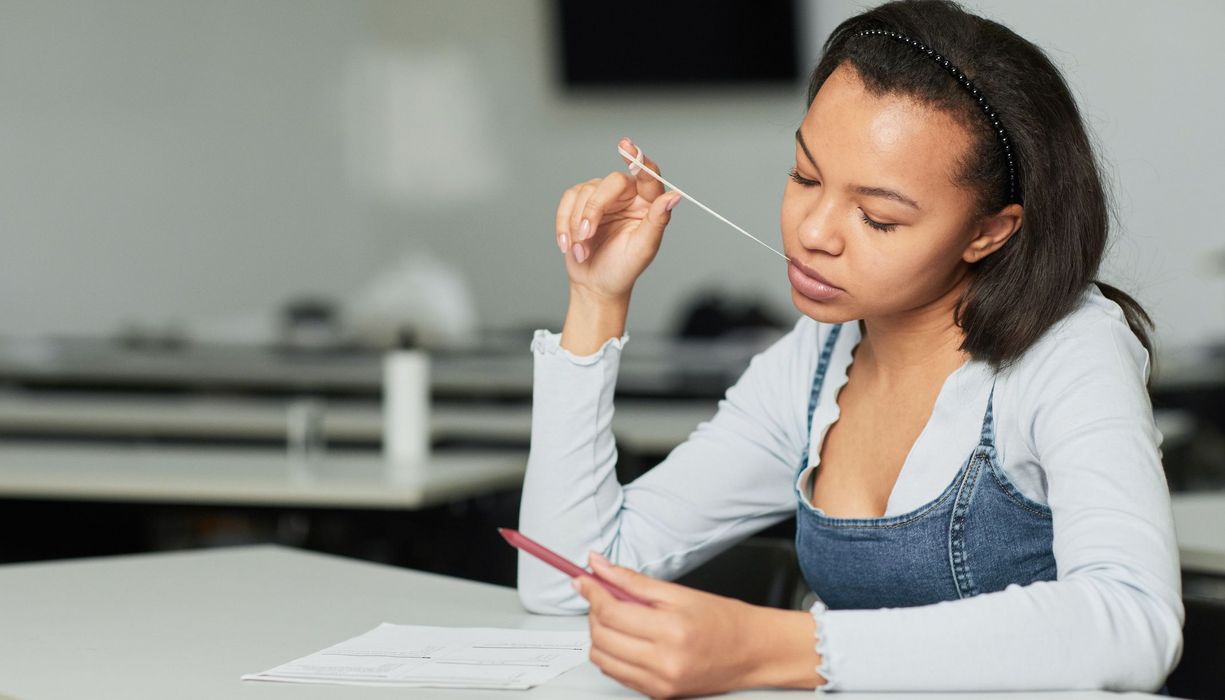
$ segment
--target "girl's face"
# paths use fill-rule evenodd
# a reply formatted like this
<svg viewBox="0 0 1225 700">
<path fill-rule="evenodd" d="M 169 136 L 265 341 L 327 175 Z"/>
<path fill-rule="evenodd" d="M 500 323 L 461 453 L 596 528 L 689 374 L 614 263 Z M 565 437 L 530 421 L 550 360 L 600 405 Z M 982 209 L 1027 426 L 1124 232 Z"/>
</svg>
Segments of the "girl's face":
<svg viewBox="0 0 1225 700">
<path fill-rule="evenodd" d="M 794 305 L 815 320 L 832 323 L 851 320 L 899 318 L 955 302 L 969 272 L 969 264 L 998 249 L 1006 223 L 976 221 L 973 193 L 953 182 L 961 159 L 971 147 L 970 134 L 947 115 L 902 97 L 869 95 L 848 63 L 833 71 L 815 97 L 797 133 L 795 169 L 785 188 L 781 213 L 784 252 L 796 263 L 788 267 Z"/>
</svg>

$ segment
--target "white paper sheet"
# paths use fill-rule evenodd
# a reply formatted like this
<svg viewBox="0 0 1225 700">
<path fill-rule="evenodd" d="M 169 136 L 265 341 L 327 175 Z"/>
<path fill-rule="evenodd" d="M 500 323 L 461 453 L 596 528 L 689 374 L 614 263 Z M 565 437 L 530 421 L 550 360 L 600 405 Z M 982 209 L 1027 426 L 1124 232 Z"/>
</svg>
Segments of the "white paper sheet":
<svg viewBox="0 0 1225 700">
<path fill-rule="evenodd" d="M 412 626 L 384 623 L 367 633 L 263 672 L 244 675 L 242 680 L 384 686 L 527 689 L 545 682 L 586 661 L 590 641 L 586 632 L 561 632 L 509 629 Z"/>
</svg>

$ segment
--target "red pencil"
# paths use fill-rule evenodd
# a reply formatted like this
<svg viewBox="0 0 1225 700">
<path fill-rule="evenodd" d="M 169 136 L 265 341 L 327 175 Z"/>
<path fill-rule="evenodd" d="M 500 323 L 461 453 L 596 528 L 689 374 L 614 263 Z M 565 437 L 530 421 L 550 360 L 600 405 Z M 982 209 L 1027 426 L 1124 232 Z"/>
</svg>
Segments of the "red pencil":
<svg viewBox="0 0 1225 700">
<path fill-rule="evenodd" d="M 646 605 L 650 604 L 632 595 L 594 573 L 582 568 L 558 554 L 529 538 L 516 530 L 508 528 L 498 528 L 498 532 L 513 546 L 536 557 L 542 561 L 556 568 L 572 578 L 582 576 L 590 577 L 600 583 L 618 600 Z"/>
</svg>

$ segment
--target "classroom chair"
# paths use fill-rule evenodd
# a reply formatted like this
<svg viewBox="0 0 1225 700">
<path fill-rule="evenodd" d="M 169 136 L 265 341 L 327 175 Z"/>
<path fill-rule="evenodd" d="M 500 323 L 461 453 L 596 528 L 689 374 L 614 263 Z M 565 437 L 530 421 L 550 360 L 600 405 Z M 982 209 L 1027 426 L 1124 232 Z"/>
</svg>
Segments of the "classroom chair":
<svg viewBox="0 0 1225 700">
<path fill-rule="evenodd" d="M 720 595 L 736 598 L 752 604 L 781 608 L 796 608 L 808 591 L 800 572 L 792 541 L 769 537 L 753 537 L 735 545 L 676 580 L 681 584 Z"/>
</svg>

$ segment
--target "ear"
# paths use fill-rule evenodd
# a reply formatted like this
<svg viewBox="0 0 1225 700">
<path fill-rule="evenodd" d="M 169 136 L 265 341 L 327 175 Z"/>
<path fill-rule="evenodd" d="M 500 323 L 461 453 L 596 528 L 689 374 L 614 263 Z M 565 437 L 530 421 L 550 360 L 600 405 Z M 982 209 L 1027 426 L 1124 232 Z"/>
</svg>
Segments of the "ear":
<svg viewBox="0 0 1225 700">
<path fill-rule="evenodd" d="M 1013 203 L 1006 206 L 998 212 L 985 217 L 975 224 L 973 237 L 963 252 L 963 261 L 972 264 L 984 259 L 1002 247 L 1022 226 L 1024 210 L 1021 204 Z"/>
</svg>

